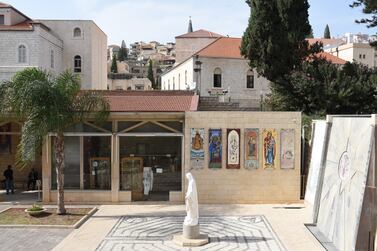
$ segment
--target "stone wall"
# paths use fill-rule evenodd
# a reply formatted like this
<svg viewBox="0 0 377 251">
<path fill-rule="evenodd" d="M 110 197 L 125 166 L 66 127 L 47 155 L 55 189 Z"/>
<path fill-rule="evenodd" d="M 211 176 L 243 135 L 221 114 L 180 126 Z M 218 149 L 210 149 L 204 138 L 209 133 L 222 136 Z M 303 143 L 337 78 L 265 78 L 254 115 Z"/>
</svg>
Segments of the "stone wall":
<svg viewBox="0 0 377 251">
<path fill-rule="evenodd" d="M 212 37 L 214 38 L 176 38 L 176 64 L 178 64 L 182 62 L 194 54 L 219 38 Z"/>
<path fill-rule="evenodd" d="M 229 93 L 225 96 L 229 98 L 233 101 L 237 101 L 241 103 L 240 106 L 259 107 L 260 103 L 261 95 L 265 95 L 270 92 L 269 84 L 268 80 L 258 75 L 254 69 L 254 88 L 247 88 L 247 74 L 250 69 L 248 62 L 248 60 L 242 59 L 212 58 L 200 57 L 198 60 L 202 62 L 200 78 L 200 95 L 203 97 L 209 96 L 209 91 L 214 88 L 213 83 L 213 77 L 215 69 L 217 68 L 221 69 L 222 75 L 222 89 L 229 89 Z"/>
<path fill-rule="evenodd" d="M 300 142 L 301 134 L 301 114 L 296 112 L 281 112 L 277 113 L 265 112 L 190 112 L 186 114 L 185 127 L 185 172 L 189 171 L 190 167 L 190 155 L 191 143 L 190 134 L 191 128 L 205 128 L 204 144 L 205 154 L 205 162 L 204 169 L 192 171 L 197 183 L 198 193 L 200 203 L 279 203 L 298 202 L 300 199 L 300 166 L 301 146 Z M 295 164 L 294 169 L 281 169 L 278 167 L 273 170 L 263 169 L 261 162 L 259 169 L 250 170 L 246 170 L 244 164 L 244 136 L 245 128 L 259 128 L 261 133 L 262 129 L 282 129 L 295 129 L 295 153 L 294 151 Z M 240 169 L 226 169 L 226 128 L 241 128 L 241 136 L 240 143 L 241 147 L 240 164 Z M 208 169 L 208 128 L 218 129 L 222 129 L 222 168 L 218 170 Z M 262 149 L 260 146 L 259 152 L 259 158 L 262 159 Z M 261 134 L 259 143 L 262 145 Z M 183 193 L 180 201 L 184 200 Z M 278 141 L 279 143 L 280 133 L 278 133 Z M 278 151 L 277 161 L 280 155 Z"/>
</svg>

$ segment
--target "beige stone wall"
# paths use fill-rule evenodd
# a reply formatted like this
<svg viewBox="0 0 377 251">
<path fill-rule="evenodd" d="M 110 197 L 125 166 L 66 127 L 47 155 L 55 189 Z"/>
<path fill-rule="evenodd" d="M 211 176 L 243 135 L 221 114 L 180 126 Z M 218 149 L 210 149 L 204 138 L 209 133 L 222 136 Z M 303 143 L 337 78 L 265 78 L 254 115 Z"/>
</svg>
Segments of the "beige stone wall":
<svg viewBox="0 0 377 251">
<path fill-rule="evenodd" d="M 265 112 L 190 112 L 186 114 L 185 127 L 185 173 L 190 169 L 190 128 L 205 128 L 205 134 L 204 144 L 205 154 L 205 169 L 191 171 L 196 179 L 200 203 L 280 203 L 297 202 L 300 198 L 300 166 L 301 146 L 300 142 L 301 134 L 301 114 L 296 112 L 281 112 L 277 113 Z M 295 169 L 285 170 L 278 168 L 274 170 L 266 170 L 262 168 L 261 163 L 259 169 L 255 170 L 246 170 L 244 167 L 244 136 L 245 128 L 259 128 L 278 129 L 278 143 L 280 140 L 280 129 L 295 129 Z M 241 128 L 241 146 L 240 169 L 226 169 L 226 128 Z M 223 156 L 223 161 L 221 170 L 208 169 L 208 128 L 218 129 L 222 128 Z M 262 158 L 262 150 L 260 147 L 259 151 L 259 157 Z M 182 194 L 181 201 L 185 200 Z M 276 157 L 279 159 L 279 152 Z M 260 146 L 262 145 L 260 136 Z"/>
<path fill-rule="evenodd" d="M 217 38 L 176 38 L 176 65 L 182 62 L 197 52 L 216 40 Z"/>
</svg>

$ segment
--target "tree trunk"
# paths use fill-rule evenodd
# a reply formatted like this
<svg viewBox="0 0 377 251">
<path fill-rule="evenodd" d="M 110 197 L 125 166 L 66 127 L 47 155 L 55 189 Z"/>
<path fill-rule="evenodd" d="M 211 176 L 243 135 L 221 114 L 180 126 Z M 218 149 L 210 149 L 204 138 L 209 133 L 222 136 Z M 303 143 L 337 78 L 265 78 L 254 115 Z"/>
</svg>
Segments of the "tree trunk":
<svg viewBox="0 0 377 251">
<path fill-rule="evenodd" d="M 64 159 L 64 137 L 63 133 L 58 133 L 58 134 L 55 139 L 55 153 L 56 163 L 57 185 L 57 192 L 58 190 L 57 197 L 57 213 L 58 215 L 62 215 L 66 214 L 66 212 L 64 200 L 64 170 L 65 166 Z"/>
</svg>

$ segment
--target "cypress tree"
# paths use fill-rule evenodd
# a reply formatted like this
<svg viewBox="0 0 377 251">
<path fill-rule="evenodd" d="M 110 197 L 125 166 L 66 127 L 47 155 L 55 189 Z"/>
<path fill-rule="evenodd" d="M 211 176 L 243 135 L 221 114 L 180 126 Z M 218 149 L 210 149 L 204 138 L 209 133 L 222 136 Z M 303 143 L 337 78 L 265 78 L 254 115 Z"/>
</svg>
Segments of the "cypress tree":
<svg viewBox="0 0 377 251">
<path fill-rule="evenodd" d="M 324 31 L 324 38 L 326 39 L 330 39 L 331 37 L 330 29 L 328 25 L 329 24 L 327 24 Z"/>
<path fill-rule="evenodd" d="M 151 81 L 152 85 L 153 90 L 154 89 L 157 89 L 156 82 L 154 78 L 153 68 L 153 64 L 152 60 L 149 60 L 148 71 L 148 73 L 147 78 Z"/>
<path fill-rule="evenodd" d="M 248 26 L 243 36 L 241 48 L 241 53 L 250 60 L 250 66 L 257 69 L 257 72 L 271 81 L 277 83 L 284 83 L 286 78 L 293 69 L 297 69 L 301 65 L 303 60 L 309 55 L 309 45 L 305 39 L 311 31 L 311 27 L 308 18 L 308 13 L 309 5 L 307 0 L 288 1 L 286 0 L 250 0 L 246 1 L 251 9 L 251 13 Z"/>
<path fill-rule="evenodd" d="M 111 73 L 118 73 L 117 64 L 117 57 L 115 53 L 113 56 L 111 68 Z"/>
<path fill-rule="evenodd" d="M 128 52 L 126 44 L 124 40 L 122 40 L 122 42 L 121 47 L 119 51 L 118 56 L 119 61 L 122 61 L 120 62 L 127 60 L 128 56 Z"/>
</svg>

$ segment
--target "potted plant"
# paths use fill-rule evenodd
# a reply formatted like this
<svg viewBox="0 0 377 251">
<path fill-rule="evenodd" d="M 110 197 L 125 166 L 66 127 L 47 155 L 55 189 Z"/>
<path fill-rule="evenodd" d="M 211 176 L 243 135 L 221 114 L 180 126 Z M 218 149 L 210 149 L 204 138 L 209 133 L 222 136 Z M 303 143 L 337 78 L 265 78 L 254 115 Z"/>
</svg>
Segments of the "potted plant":
<svg viewBox="0 0 377 251">
<path fill-rule="evenodd" d="M 25 209 L 25 212 L 29 214 L 31 216 L 36 216 L 41 214 L 45 212 L 46 212 L 47 209 L 43 207 L 42 206 L 37 204 L 33 204 L 33 206 L 29 208 Z"/>
</svg>

